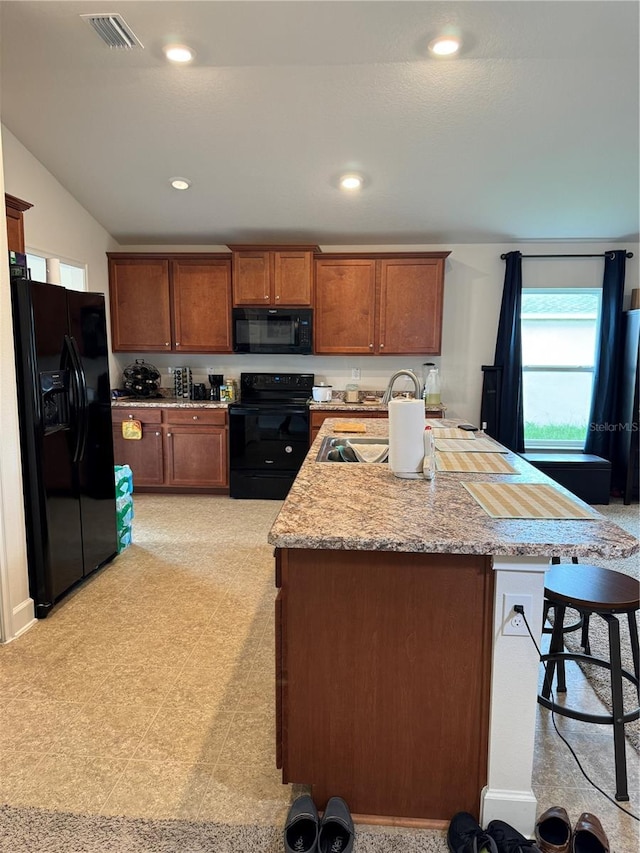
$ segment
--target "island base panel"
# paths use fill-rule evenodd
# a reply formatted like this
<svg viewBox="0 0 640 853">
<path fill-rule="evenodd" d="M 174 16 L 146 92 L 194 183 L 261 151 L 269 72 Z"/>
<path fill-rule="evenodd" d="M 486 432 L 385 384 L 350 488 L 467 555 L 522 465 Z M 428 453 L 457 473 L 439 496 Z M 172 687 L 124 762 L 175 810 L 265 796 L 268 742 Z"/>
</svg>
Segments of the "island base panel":
<svg viewBox="0 0 640 853">
<path fill-rule="evenodd" d="M 343 796 L 354 813 L 445 821 L 462 809 L 478 816 L 481 790 L 487 784 L 487 752 L 492 629 L 493 574 L 489 557 L 460 555 L 297 549 L 288 549 L 278 554 L 278 581 L 281 585 L 278 607 L 278 752 L 284 781 L 311 785 L 317 806 L 322 809 L 331 795 Z"/>
</svg>

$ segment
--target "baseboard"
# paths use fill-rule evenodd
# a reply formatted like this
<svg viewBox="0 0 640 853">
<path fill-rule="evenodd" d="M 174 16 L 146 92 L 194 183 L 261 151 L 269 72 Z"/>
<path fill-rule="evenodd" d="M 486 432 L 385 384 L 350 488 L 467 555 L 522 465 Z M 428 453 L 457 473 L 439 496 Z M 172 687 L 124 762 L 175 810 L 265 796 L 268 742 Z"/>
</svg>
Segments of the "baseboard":
<svg viewBox="0 0 640 853">
<path fill-rule="evenodd" d="M 480 824 L 486 828 L 490 821 L 497 819 L 505 821 L 527 837 L 533 837 L 535 827 L 537 800 L 532 790 L 526 791 L 518 791 L 490 789 L 486 786 L 481 793 L 481 807 Z"/>
<path fill-rule="evenodd" d="M 12 639 L 16 638 L 27 631 L 36 621 L 34 614 L 34 602 L 32 598 L 27 598 L 17 606 L 13 608 L 12 615 L 12 622 L 13 634 Z"/>
</svg>

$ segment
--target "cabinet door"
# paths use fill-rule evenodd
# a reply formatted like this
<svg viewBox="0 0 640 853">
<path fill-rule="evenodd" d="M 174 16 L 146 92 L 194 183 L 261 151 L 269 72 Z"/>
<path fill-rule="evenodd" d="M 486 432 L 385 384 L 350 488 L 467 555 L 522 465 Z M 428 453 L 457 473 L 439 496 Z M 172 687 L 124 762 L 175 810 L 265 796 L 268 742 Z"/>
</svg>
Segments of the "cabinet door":
<svg viewBox="0 0 640 853">
<path fill-rule="evenodd" d="M 336 260 L 320 259 L 316 261 L 316 289 L 314 327 L 314 350 L 315 354 L 360 353 L 374 354 L 376 321 L 375 307 L 376 260 L 354 259 Z"/>
<path fill-rule="evenodd" d="M 23 213 L 32 207 L 32 204 L 5 193 L 6 227 L 7 225 L 7 247 L 9 251 L 25 253 Z"/>
<path fill-rule="evenodd" d="M 313 254 L 309 252 L 284 251 L 273 253 L 273 301 L 275 305 L 296 306 L 310 306 L 312 302 Z"/>
<path fill-rule="evenodd" d="M 209 426 L 198 426 L 166 424 L 166 486 L 209 487 L 228 487 L 227 464 L 227 429 Z"/>
<path fill-rule="evenodd" d="M 180 260 L 171 262 L 171 279 L 174 315 L 175 352 L 220 353 L 232 351 L 231 328 L 231 286 L 230 263 L 224 260 Z"/>
<path fill-rule="evenodd" d="M 269 251 L 241 251 L 233 253 L 233 306 L 254 305 L 268 305 L 270 301 L 270 284 L 271 278 L 270 267 L 271 257 Z"/>
<path fill-rule="evenodd" d="M 381 354 L 439 354 L 441 349 L 441 339 L 443 296 L 443 261 L 439 259 L 386 259 L 380 261 L 380 329 L 377 352 Z"/>
<path fill-rule="evenodd" d="M 170 314 L 169 261 L 161 259 L 109 259 L 109 268 L 112 350 L 118 352 L 170 351 L 172 340 Z"/>
<path fill-rule="evenodd" d="M 161 424 L 142 424 L 143 437 L 139 440 L 127 440 L 122 437 L 121 422 L 113 422 L 114 463 L 118 465 L 130 465 L 133 475 L 134 491 L 137 486 L 161 486 L 163 482 L 163 450 Z"/>
</svg>

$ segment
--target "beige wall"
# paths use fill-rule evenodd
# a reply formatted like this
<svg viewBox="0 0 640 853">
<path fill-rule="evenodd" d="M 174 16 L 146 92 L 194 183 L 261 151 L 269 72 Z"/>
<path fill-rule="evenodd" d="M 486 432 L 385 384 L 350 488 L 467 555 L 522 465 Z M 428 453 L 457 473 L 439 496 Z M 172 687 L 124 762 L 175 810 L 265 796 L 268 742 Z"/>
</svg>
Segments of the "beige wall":
<svg viewBox="0 0 640 853">
<path fill-rule="evenodd" d="M 555 253 L 598 253 L 616 245 L 610 241 L 597 243 L 541 242 L 524 244 L 394 245 L 376 247 L 395 251 L 451 250 L 446 263 L 442 357 L 287 357 L 142 355 L 162 369 L 164 385 L 170 386 L 169 366 L 190 365 L 199 381 L 204 381 L 208 366 L 225 375 L 238 376 L 243 371 L 285 370 L 310 372 L 342 389 L 351 380 L 351 368 L 361 369 L 360 388 L 383 389 L 392 372 L 404 366 L 419 370 L 424 361 L 433 361 L 441 368 L 443 401 L 448 407 L 448 414 L 478 422 L 482 381 L 481 364 L 492 364 L 504 274 L 501 253 L 519 248 L 524 254 Z M 225 246 L 120 246 L 25 148 L 6 128 L 2 128 L 2 156 L 6 191 L 35 205 L 24 215 L 27 247 L 37 252 L 87 265 L 89 289 L 108 293 L 107 251 L 225 251 Z M 18 448 L 17 420 L 7 264 L 0 264 L 0 530 L 0 613 L 4 620 L 5 636 L 10 638 L 28 622 L 29 608 Z M 551 284 L 599 286 L 602 276 L 602 260 L 578 261 L 526 261 L 523 268 L 524 286 L 543 286 L 547 281 Z M 632 288 L 638 287 L 638 244 L 620 243 L 635 255 L 627 264 L 627 308 Z M 119 354 L 110 358 L 112 387 L 120 385 L 122 369 L 136 354 Z M 371 247 L 321 246 L 324 251 L 367 250 Z M 6 236 L 2 228 L 0 250 L 6 258 Z"/>
</svg>

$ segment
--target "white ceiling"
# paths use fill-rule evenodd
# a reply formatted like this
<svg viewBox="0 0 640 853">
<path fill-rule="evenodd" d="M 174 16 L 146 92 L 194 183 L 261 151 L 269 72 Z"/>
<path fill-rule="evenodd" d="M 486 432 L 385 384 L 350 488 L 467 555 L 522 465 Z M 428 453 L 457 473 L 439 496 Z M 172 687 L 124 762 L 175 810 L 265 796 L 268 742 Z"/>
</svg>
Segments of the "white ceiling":
<svg viewBox="0 0 640 853">
<path fill-rule="evenodd" d="M 1 119 L 4 124 L 120 243 L 212 244 L 252 242 L 312 242 L 326 245 L 503 242 L 532 239 L 638 240 L 639 215 L 638 3 L 612 0 L 423 2 L 323 0 L 195 2 L 101 0 L 97 2 L 4 0 L 0 3 Z M 109 50 L 79 14 L 119 11 L 145 47 L 140 51 Z M 465 44 L 458 60 L 430 58 L 426 43 L 446 26 L 458 26 Z M 168 65 L 160 48 L 170 41 L 186 42 L 198 52 L 196 62 L 187 68 Z M 362 171 L 368 183 L 358 194 L 346 195 L 336 188 L 336 176 L 350 170 Z M 169 177 L 188 176 L 193 186 L 182 194 L 168 187 Z"/>
</svg>

